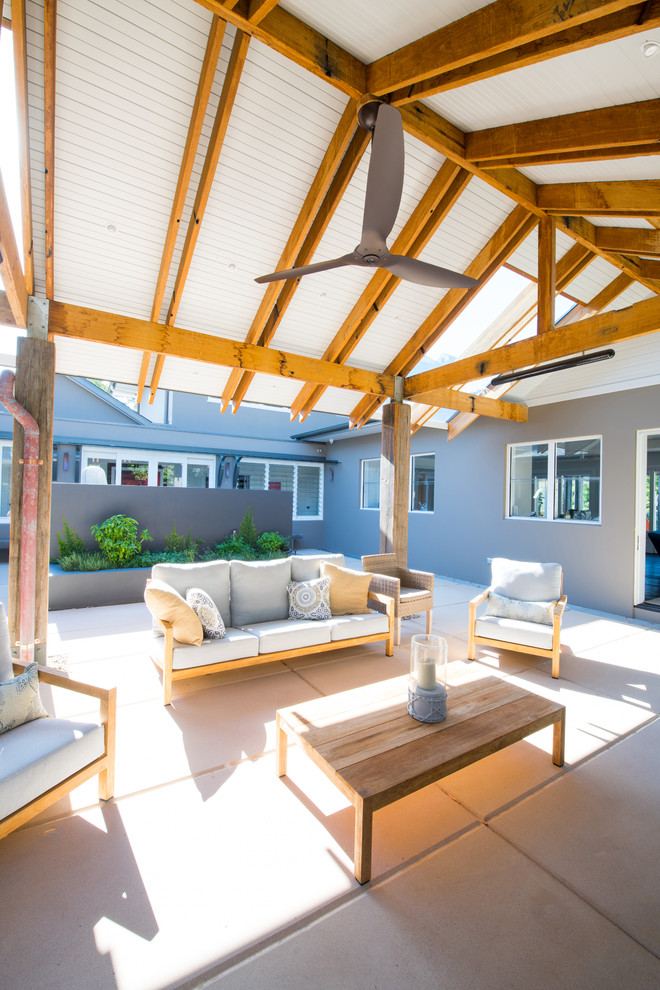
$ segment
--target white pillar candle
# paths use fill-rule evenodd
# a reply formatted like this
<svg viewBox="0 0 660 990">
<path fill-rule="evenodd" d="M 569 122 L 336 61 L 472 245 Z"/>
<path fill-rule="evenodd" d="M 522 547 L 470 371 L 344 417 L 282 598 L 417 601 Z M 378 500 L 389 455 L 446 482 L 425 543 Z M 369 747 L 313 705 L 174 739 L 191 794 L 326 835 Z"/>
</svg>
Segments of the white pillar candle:
<svg viewBox="0 0 660 990">
<path fill-rule="evenodd" d="M 417 683 L 418 687 L 424 690 L 434 690 L 436 687 L 436 665 L 434 660 L 430 658 L 420 658 L 416 664 L 416 669 Z"/>
</svg>

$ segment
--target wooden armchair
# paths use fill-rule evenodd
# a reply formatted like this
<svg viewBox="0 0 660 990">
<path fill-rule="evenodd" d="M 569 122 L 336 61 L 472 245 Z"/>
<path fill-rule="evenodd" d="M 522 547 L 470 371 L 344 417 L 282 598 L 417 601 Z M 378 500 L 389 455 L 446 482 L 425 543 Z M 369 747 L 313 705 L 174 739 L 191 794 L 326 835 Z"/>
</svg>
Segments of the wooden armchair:
<svg viewBox="0 0 660 990">
<path fill-rule="evenodd" d="M 562 595 L 563 573 L 558 563 L 538 563 L 514 561 L 503 558 L 493 558 L 491 566 L 491 586 L 471 600 L 469 608 L 468 658 L 474 661 L 476 644 L 505 649 L 549 658 L 552 663 L 552 678 L 559 678 L 560 656 L 560 630 L 563 613 L 567 603 L 566 595 Z M 477 607 L 487 601 L 486 614 L 477 617 Z"/>
<path fill-rule="evenodd" d="M 394 600 L 395 645 L 399 645 L 401 636 L 401 617 L 426 612 L 426 632 L 430 635 L 432 628 L 434 574 L 427 572 L 399 567 L 395 553 L 361 556 L 363 570 L 373 574 L 370 590 L 390 597 Z M 371 602 L 369 607 L 384 611 L 383 607 Z"/>
</svg>

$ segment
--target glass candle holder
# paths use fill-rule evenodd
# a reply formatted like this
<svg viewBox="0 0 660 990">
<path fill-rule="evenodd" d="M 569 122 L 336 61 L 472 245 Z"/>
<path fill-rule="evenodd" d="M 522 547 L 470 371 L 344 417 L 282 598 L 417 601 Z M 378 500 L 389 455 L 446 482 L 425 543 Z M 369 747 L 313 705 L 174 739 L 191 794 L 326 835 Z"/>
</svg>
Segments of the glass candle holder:
<svg viewBox="0 0 660 990">
<path fill-rule="evenodd" d="M 408 713 L 414 718 L 423 722 L 439 722 L 447 718 L 447 695 L 446 686 L 448 645 L 444 638 L 434 635 L 420 635 L 411 636 L 410 669 L 408 688 Z"/>
</svg>

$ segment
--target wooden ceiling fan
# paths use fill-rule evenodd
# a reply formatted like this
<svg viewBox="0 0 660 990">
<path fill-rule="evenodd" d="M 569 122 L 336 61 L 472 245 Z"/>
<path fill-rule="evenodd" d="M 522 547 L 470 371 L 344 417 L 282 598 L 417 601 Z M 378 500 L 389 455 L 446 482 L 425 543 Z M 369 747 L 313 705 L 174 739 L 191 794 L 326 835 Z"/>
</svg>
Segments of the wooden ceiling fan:
<svg viewBox="0 0 660 990">
<path fill-rule="evenodd" d="M 403 187 L 404 169 L 404 143 L 402 118 L 398 109 L 380 101 L 372 101 L 363 105 L 358 112 L 359 125 L 372 133 L 371 148 L 361 238 L 360 242 L 353 252 L 332 260 L 275 272 L 254 279 L 259 283 L 298 278 L 304 275 L 349 266 L 385 268 L 395 276 L 415 283 L 445 288 L 468 288 L 477 284 L 476 279 L 403 255 L 394 255 L 389 252 L 386 242 L 398 214 Z"/>
</svg>

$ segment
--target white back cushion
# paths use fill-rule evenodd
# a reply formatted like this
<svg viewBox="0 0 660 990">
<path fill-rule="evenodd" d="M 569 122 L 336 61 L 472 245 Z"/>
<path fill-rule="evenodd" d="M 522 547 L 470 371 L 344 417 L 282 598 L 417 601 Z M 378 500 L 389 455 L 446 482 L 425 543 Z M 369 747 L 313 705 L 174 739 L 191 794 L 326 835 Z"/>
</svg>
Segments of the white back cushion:
<svg viewBox="0 0 660 990">
<path fill-rule="evenodd" d="M 557 563 L 540 563 L 510 560 L 505 558 L 493 558 L 491 568 L 491 591 L 498 595 L 523 601 L 546 602 L 555 601 L 560 597 L 562 572 L 561 565 Z"/>
</svg>

